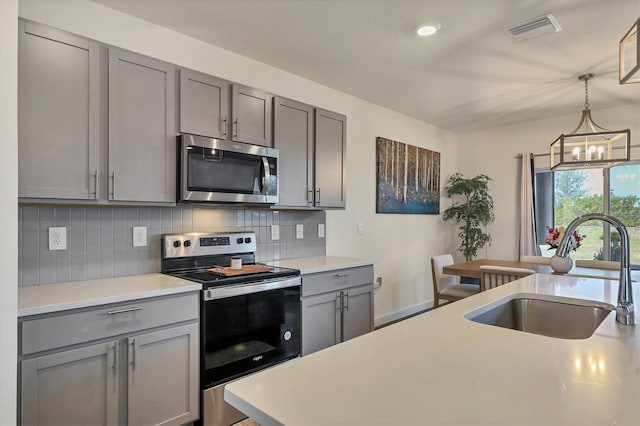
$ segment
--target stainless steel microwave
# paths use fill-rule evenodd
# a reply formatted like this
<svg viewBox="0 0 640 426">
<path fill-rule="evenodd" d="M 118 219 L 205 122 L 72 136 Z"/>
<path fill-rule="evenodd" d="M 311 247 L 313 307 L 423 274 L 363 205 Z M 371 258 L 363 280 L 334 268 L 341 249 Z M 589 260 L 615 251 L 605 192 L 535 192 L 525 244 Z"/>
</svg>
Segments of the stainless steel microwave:
<svg viewBox="0 0 640 426">
<path fill-rule="evenodd" d="M 177 198 L 179 202 L 245 203 L 273 204 L 278 202 L 278 173 L 279 151 L 272 148 L 224 140 L 208 138 L 194 135 L 182 134 L 177 137 Z"/>
</svg>

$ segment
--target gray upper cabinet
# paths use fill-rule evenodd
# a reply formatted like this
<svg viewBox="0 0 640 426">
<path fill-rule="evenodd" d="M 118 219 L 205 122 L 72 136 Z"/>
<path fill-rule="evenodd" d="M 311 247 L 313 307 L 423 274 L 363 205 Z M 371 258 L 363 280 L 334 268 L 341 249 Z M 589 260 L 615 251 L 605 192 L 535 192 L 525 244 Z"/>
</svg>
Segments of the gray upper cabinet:
<svg viewBox="0 0 640 426">
<path fill-rule="evenodd" d="M 315 109 L 315 157 L 314 206 L 326 208 L 345 208 L 346 202 L 346 116 L 321 109 Z"/>
<path fill-rule="evenodd" d="M 272 105 L 272 95 L 264 91 L 237 84 L 232 84 L 232 99 L 231 103 L 232 113 L 232 122 L 231 139 L 235 141 L 266 146 L 272 146 L 271 137 L 271 125 L 272 117 L 271 113 Z"/>
<path fill-rule="evenodd" d="M 280 151 L 279 168 L 279 206 L 308 207 L 313 204 L 313 118 L 314 110 L 312 106 L 280 97 L 274 97 L 274 147 Z"/>
<path fill-rule="evenodd" d="M 98 198 L 99 160 L 99 122 L 100 114 L 99 91 L 100 65 L 98 44 L 79 37 L 38 24 L 21 20 L 19 24 L 19 197 L 53 198 L 86 200 Z"/>
<path fill-rule="evenodd" d="M 175 69 L 172 65 L 140 55 L 114 48 L 109 48 L 109 151 L 108 196 L 110 200 L 128 201 L 175 202 Z"/>
<path fill-rule="evenodd" d="M 228 139 L 229 86 L 229 82 L 212 76 L 185 69 L 180 69 L 180 132 L 221 139 Z"/>
</svg>

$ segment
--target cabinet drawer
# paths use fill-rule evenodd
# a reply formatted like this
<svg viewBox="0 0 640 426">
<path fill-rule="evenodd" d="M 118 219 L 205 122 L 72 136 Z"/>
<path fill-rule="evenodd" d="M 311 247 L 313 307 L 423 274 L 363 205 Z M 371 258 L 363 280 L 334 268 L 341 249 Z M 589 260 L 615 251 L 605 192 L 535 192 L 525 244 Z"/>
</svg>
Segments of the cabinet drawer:
<svg viewBox="0 0 640 426">
<path fill-rule="evenodd" d="M 366 284 L 373 282 L 373 266 L 364 266 L 360 267 L 332 270 L 332 271 L 311 274 L 302 276 L 302 297 L 314 295 L 332 291 L 340 290 L 354 286 Z"/>
<path fill-rule="evenodd" d="M 21 354 L 25 355 L 51 349 L 90 341 L 189 320 L 197 319 L 199 311 L 199 294 L 188 294 L 157 299 L 145 299 L 118 304 L 107 305 L 87 310 L 73 311 L 54 316 L 45 316 L 30 320 L 21 321 Z"/>
</svg>

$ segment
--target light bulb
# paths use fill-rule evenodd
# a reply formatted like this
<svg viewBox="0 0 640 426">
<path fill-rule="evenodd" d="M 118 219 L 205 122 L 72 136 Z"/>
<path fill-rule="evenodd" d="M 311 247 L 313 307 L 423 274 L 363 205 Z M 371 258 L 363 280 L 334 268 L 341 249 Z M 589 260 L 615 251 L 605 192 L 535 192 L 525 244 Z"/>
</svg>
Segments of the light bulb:
<svg viewBox="0 0 640 426">
<path fill-rule="evenodd" d="M 578 147 L 573 148 L 572 157 L 574 161 L 578 161 L 579 160 L 580 152 L 580 148 Z"/>
</svg>

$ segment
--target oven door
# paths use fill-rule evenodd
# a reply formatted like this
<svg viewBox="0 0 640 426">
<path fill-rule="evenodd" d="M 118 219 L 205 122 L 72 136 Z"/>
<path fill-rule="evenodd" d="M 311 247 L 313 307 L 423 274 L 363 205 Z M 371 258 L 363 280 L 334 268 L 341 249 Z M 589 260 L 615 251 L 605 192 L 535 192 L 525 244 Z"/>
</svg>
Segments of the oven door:
<svg viewBox="0 0 640 426">
<path fill-rule="evenodd" d="M 180 147 L 178 173 L 180 180 L 178 197 L 180 201 L 217 202 L 278 203 L 278 167 L 279 151 L 271 148 L 215 139 L 211 139 L 192 135 L 180 135 L 178 138 Z"/>
<path fill-rule="evenodd" d="M 299 356 L 301 341 L 301 310 L 300 277 L 244 285 L 205 290 L 203 300 L 202 330 L 203 354 L 203 388 L 208 388 L 281 362 Z"/>
</svg>

